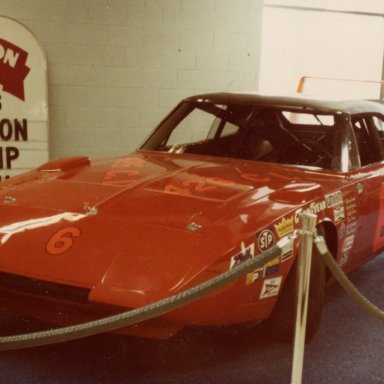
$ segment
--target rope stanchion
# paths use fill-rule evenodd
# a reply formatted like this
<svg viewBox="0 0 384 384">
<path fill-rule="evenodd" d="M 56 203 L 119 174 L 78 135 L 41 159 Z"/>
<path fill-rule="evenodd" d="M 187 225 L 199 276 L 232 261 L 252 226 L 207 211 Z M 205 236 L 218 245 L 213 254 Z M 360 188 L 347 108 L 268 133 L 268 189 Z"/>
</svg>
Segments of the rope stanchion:
<svg viewBox="0 0 384 384">
<path fill-rule="evenodd" d="M 0 351 L 10 350 L 40 346 L 73 340 L 111 331 L 151 319 L 172 311 L 201 298 L 231 283 L 257 268 L 261 267 L 281 254 L 284 248 L 288 246 L 289 240 L 282 240 L 268 250 L 254 258 L 248 260 L 238 266 L 199 285 L 192 288 L 151 304 L 119 314 L 81 324 L 66 327 L 31 333 L 13 336 L 6 336 L 0 337 Z"/>
<path fill-rule="evenodd" d="M 337 280 L 346 291 L 353 299 L 360 306 L 371 315 L 383 323 L 384 323 L 384 311 L 380 309 L 373 304 L 354 286 L 345 273 L 341 270 L 333 256 L 329 251 L 326 245 L 324 238 L 320 236 L 317 236 L 314 241 L 317 248 L 325 263 L 332 273 Z"/>
<path fill-rule="evenodd" d="M 302 375 L 304 359 L 306 329 L 310 279 L 313 240 L 315 232 L 317 216 L 315 214 L 307 213 L 303 213 L 300 218 L 301 222 L 301 229 L 298 231 L 301 239 L 300 244 L 300 251 L 298 257 L 298 270 L 296 282 L 297 291 L 296 298 L 296 314 L 295 333 L 293 349 L 293 354 L 291 378 L 291 384 L 300 384 L 302 381 Z"/>
</svg>

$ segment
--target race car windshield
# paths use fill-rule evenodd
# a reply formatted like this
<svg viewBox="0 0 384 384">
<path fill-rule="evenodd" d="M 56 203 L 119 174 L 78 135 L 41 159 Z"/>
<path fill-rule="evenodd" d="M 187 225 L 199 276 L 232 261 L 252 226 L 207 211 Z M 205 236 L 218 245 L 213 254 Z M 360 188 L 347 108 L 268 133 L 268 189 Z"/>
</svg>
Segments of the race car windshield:
<svg viewBox="0 0 384 384">
<path fill-rule="evenodd" d="M 248 160 L 314 167 L 324 169 L 339 169 L 340 163 L 340 131 L 335 118 L 332 114 L 316 113 L 304 113 L 277 108 L 239 105 L 226 105 L 207 102 L 184 102 L 169 115 L 153 133 L 141 149 L 172 153 L 183 153 L 243 159 Z"/>
</svg>

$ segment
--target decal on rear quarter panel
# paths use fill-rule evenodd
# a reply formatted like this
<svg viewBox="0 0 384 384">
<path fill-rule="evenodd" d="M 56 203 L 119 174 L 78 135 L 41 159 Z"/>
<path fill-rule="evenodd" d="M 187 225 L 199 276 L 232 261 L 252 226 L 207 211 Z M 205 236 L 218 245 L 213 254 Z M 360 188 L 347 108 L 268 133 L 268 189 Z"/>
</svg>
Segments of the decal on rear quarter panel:
<svg viewBox="0 0 384 384">
<path fill-rule="evenodd" d="M 278 276 L 278 277 L 267 279 L 264 280 L 259 299 L 264 299 L 274 297 L 278 295 L 280 288 L 282 280 L 282 276 Z"/>
</svg>

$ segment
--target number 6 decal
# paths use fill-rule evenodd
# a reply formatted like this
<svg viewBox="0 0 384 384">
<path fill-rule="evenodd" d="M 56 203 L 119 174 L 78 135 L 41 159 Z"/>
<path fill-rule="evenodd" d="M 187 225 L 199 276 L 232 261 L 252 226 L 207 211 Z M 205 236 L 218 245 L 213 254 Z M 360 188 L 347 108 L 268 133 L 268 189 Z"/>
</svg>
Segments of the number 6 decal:
<svg viewBox="0 0 384 384">
<path fill-rule="evenodd" d="M 81 232 L 79 228 L 75 227 L 67 227 L 60 230 L 50 239 L 46 245 L 46 252 L 51 255 L 59 255 L 68 251 L 72 247 L 74 243 L 74 239 L 80 236 Z"/>
</svg>

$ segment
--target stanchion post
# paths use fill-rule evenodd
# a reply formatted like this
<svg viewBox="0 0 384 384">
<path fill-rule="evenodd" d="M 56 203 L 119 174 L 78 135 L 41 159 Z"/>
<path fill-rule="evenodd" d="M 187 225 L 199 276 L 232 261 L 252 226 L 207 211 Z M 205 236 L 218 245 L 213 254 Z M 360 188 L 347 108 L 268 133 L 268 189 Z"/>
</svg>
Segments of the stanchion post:
<svg viewBox="0 0 384 384">
<path fill-rule="evenodd" d="M 293 349 L 292 373 L 291 380 L 291 384 L 301 384 L 302 380 L 302 376 L 304 359 L 305 340 L 307 317 L 308 301 L 310 280 L 310 276 L 312 256 L 312 248 L 316 225 L 317 216 L 310 213 L 303 213 L 300 218 L 301 222 L 301 228 L 299 232 L 300 238 L 300 248 L 298 258 L 298 262 L 296 286 L 297 291 L 296 296 L 296 312 L 295 333 Z"/>
</svg>

